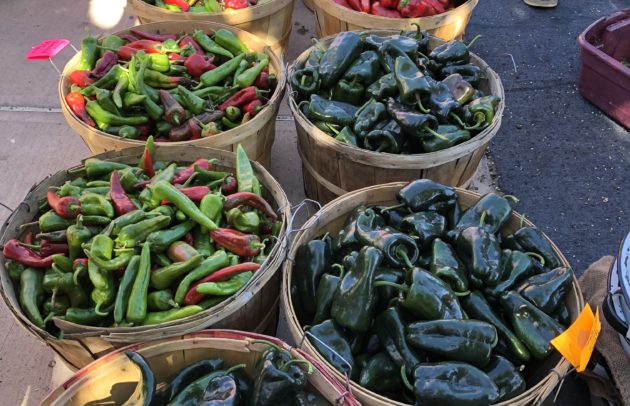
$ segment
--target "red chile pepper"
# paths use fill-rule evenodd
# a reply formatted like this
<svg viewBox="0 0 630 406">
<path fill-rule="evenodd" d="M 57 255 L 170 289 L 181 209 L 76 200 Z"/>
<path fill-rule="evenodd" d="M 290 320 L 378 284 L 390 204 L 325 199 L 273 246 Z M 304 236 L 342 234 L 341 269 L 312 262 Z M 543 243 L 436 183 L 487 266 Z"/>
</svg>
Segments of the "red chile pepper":
<svg viewBox="0 0 630 406">
<path fill-rule="evenodd" d="M 202 138 L 201 137 L 202 128 L 200 126 L 197 121 L 193 119 L 189 119 L 187 122 L 189 127 L 191 136 L 190 140 L 194 140 Z"/>
<path fill-rule="evenodd" d="M 159 90 L 160 99 L 163 105 L 164 109 L 164 120 L 170 124 L 176 126 L 181 124 L 186 117 L 186 111 L 169 92 L 163 89 Z"/>
<path fill-rule="evenodd" d="M 61 197 L 50 190 L 47 194 L 47 200 L 50 207 L 54 210 L 56 214 L 65 219 L 73 219 L 77 217 L 80 213 L 80 202 L 77 198 L 70 196 Z"/>
<path fill-rule="evenodd" d="M 382 3 L 377 1 L 372 4 L 371 12 L 374 15 L 391 18 L 402 18 L 402 17 L 399 11 L 395 9 L 389 9 L 382 6 Z"/>
<path fill-rule="evenodd" d="M 110 50 L 107 50 L 98 61 L 96 65 L 92 71 L 91 70 L 90 76 L 96 79 L 99 79 L 109 72 L 110 69 L 118 63 L 118 57 L 116 53 Z"/>
<path fill-rule="evenodd" d="M 238 186 L 237 179 L 232 175 L 226 177 L 225 178 L 221 187 L 222 194 L 227 196 L 233 194 L 237 192 Z"/>
<path fill-rule="evenodd" d="M 33 242 L 33 234 L 32 232 L 28 232 L 24 237 L 23 239 L 23 243 L 28 244 L 32 244 Z"/>
<path fill-rule="evenodd" d="M 361 0 L 347 0 L 347 1 L 350 6 L 350 8 L 354 9 L 356 11 L 361 11 Z"/>
<path fill-rule="evenodd" d="M 85 106 L 85 100 L 82 94 L 78 92 L 70 92 L 64 97 L 71 110 L 83 121 L 90 126 L 96 127 L 96 124 L 86 111 Z"/>
<path fill-rule="evenodd" d="M 168 57 L 169 61 L 179 63 L 183 63 L 186 59 L 186 57 L 176 53 L 168 53 Z"/>
<path fill-rule="evenodd" d="M 190 45 L 194 50 L 195 54 L 205 55 L 205 53 L 199 44 L 193 39 L 191 35 L 186 35 L 179 41 L 180 48 L 182 48 L 187 45 Z"/>
<path fill-rule="evenodd" d="M 434 10 L 436 14 L 440 14 L 445 12 L 446 10 L 444 6 L 441 1 L 435 0 L 427 0 L 427 1 L 431 6 Z"/>
<path fill-rule="evenodd" d="M 179 191 L 193 201 L 201 201 L 207 194 L 211 192 L 209 186 L 192 186 L 194 187 L 182 188 L 178 189 Z M 171 203 L 167 200 L 162 200 L 159 204 L 165 205 Z"/>
<path fill-rule="evenodd" d="M 169 141 L 179 142 L 180 141 L 185 141 L 190 140 L 192 135 L 191 130 L 187 122 L 176 127 L 172 127 L 168 135 Z"/>
<path fill-rule="evenodd" d="M 277 79 L 275 75 L 264 71 L 259 74 L 259 75 L 253 85 L 254 86 L 260 89 L 266 90 L 270 90 L 277 83 Z"/>
<path fill-rule="evenodd" d="M 381 7 L 387 8 L 390 9 L 397 9 L 399 4 L 400 0 L 380 0 L 380 3 Z"/>
<path fill-rule="evenodd" d="M 258 210 L 275 221 L 278 217 L 269 203 L 259 195 L 249 192 L 239 192 L 226 196 L 224 203 L 224 208 L 226 211 L 241 206 L 247 206 Z"/>
<path fill-rule="evenodd" d="M 255 271 L 260 268 L 260 264 L 250 262 L 246 262 L 224 268 L 213 273 L 193 283 L 190 287 L 183 300 L 184 304 L 188 305 L 197 304 L 207 296 L 197 292 L 196 287 L 202 283 L 215 282 L 227 279 L 235 275 L 245 272 Z"/>
<path fill-rule="evenodd" d="M 413 18 L 433 15 L 434 13 L 432 8 L 423 0 L 400 0 L 398 7 L 398 10 L 403 17 L 408 18 Z"/>
<path fill-rule="evenodd" d="M 75 70 L 70 74 L 69 79 L 71 83 L 77 85 L 81 87 L 85 87 L 94 82 L 90 77 L 90 71 L 84 70 Z"/>
<path fill-rule="evenodd" d="M 168 5 L 173 5 L 178 7 L 183 11 L 181 12 L 186 12 L 190 9 L 190 5 L 184 0 L 164 0 L 164 3 Z"/>
<path fill-rule="evenodd" d="M 127 213 L 132 211 L 137 210 L 137 208 L 130 199 L 125 192 L 122 186 L 120 181 L 120 177 L 117 170 L 113 170 L 110 181 L 110 197 L 115 210 L 117 216 L 121 216 Z"/>
<path fill-rule="evenodd" d="M 146 32 L 133 28 L 129 30 L 134 34 L 144 39 L 146 39 L 163 42 L 170 39 L 171 40 L 177 40 L 177 36 L 174 34 L 164 34 L 150 33 Z"/>
<path fill-rule="evenodd" d="M 225 0 L 224 4 L 226 9 L 235 9 L 235 10 L 247 8 L 248 4 L 247 0 Z"/>
<path fill-rule="evenodd" d="M 188 180 L 195 170 L 195 166 L 201 169 L 206 170 L 210 170 L 210 162 L 206 159 L 197 159 L 194 163 L 187 167 L 177 172 L 172 181 L 173 184 L 182 184 Z"/>
<path fill-rule="evenodd" d="M 42 240 L 40 245 L 36 245 L 24 243 L 19 244 L 23 247 L 36 250 L 38 253 L 39 257 L 46 257 L 51 256 L 56 254 L 69 255 L 69 247 L 67 243 L 57 243 L 51 242 L 47 240 Z"/>
<path fill-rule="evenodd" d="M 126 61 L 131 60 L 131 59 L 135 54 L 138 50 L 138 49 L 123 45 L 117 51 L 117 55 L 120 60 L 124 60 Z"/>
<path fill-rule="evenodd" d="M 245 234 L 233 229 L 222 228 L 218 228 L 215 230 L 210 232 L 211 237 L 216 244 L 241 257 L 253 257 L 258 255 L 260 251 L 264 246 L 261 242 L 259 236 L 252 234 Z"/>
<path fill-rule="evenodd" d="M 244 105 L 241 109 L 243 113 L 250 113 L 251 118 L 252 117 L 262 110 L 263 106 L 263 102 L 259 99 L 256 99 Z"/>
<path fill-rule="evenodd" d="M 147 138 L 151 130 L 152 124 L 150 123 L 151 122 L 140 125 L 136 125 L 135 127 L 140 130 L 141 137 Z"/>
<path fill-rule="evenodd" d="M 193 246 L 194 246 L 194 239 L 192 233 L 188 232 L 184 237 L 184 240 L 188 245 Z"/>
<path fill-rule="evenodd" d="M 138 40 L 141 39 L 131 34 L 122 34 L 124 35 L 119 35 L 122 40 L 126 42 L 133 42 Z"/>
<path fill-rule="evenodd" d="M 151 177 L 155 176 L 155 172 L 150 151 L 147 149 L 145 149 L 143 155 L 143 171 L 147 176 Z"/>
<path fill-rule="evenodd" d="M 3 248 L 3 254 L 6 259 L 10 259 L 29 267 L 40 268 L 48 268 L 52 266 L 53 262 L 51 255 L 43 258 L 35 252 L 28 248 L 21 246 L 19 240 L 11 239 L 6 242 Z"/>
<path fill-rule="evenodd" d="M 359 10 L 366 13 L 370 13 L 371 5 L 371 4 L 370 0 L 360 0 L 360 4 L 361 10 Z"/>
<path fill-rule="evenodd" d="M 144 39 L 140 40 L 134 41 L 127 44 L 125 46 L 145 51 L 147 53 L 161 53 L 161 41 L 156 41 Z"/>
<path fill-rule="evenodd" d="M 184 64 L 189 74 L 194 78 L 198 78 L 205 72 L 216 68 L 216 66 L 209 62 L 203 54 L 194 53 L 188 56 L 185 61 Z"/>
<path fill-rule="evenodd" d="M 250 86 L 241 90 L 235 94 L 219 106 L 219 110 L 224 111 L 231 106 L 238 107 L 242 105 L 250 102 L 263 96 L 266 91 L 261 91 L 254 86 Z"/>
</svg>

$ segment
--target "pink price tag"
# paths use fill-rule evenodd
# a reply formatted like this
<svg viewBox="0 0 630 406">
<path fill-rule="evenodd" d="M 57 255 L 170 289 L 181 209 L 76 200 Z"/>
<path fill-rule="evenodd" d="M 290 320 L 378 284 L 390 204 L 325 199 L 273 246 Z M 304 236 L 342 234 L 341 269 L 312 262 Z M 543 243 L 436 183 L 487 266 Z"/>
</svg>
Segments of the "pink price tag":
<svg viewBox="0 0 630 406">
<path fill-rule="evenodd" d="M 35 46 L 31 48 L 31 49 L 26 56 L 26 60 L 44 60 L 49 59 L 55 56 L 69 44 L 70 44 L 70 41 L 66 39 L 47 39 Z"/>
</svg>

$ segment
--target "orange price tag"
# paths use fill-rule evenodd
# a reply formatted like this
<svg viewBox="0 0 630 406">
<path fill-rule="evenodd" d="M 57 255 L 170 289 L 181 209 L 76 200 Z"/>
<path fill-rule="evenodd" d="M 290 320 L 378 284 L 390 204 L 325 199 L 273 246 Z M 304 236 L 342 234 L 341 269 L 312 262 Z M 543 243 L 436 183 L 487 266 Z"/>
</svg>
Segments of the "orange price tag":
<svg viewBox="0 0 630 406">
<path fill-rule="evenodd" d="M 551 340 L 551 344 L 570 362 L 577 372 L 584 372 L 592 354 L 596 341 L 601 330 L 601 324 L 599 316 L 599 307 L 594 314 L 588 303 L 572 325 L 560 335 Z"/>
</svg>

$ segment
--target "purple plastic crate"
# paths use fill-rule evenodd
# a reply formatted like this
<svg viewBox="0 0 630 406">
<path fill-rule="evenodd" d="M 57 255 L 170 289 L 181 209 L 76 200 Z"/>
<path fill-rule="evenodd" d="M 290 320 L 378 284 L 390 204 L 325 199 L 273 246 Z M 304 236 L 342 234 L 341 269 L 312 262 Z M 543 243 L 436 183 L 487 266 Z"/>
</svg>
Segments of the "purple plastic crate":
<svg viewBox="0 0 630 406">
<path fill-rule="evenodd" d="M 626 128 L 630 128 L 630 67 L 624 65 L 619 61 L 630 60 L 630 9 L 618 11 L 610 16 L 601 18 L 588 27 L 578 38 L 578 42 L 581 48 L 581 65 L 579 81 L 579 91 L 584 97 Z M 615 58 L 603 51 L 605 50 L 612 53 Z"/>
</svg>

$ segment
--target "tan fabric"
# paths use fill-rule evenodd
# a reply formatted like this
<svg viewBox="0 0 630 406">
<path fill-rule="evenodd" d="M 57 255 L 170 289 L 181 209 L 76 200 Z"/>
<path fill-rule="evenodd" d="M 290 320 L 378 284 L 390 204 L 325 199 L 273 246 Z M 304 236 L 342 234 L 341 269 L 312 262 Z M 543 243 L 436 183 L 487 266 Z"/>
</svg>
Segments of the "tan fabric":
<svg viewBox="0 0 630 406">
<path fill-rule="evenodd" d="M 609 325 L 601 312 L 601 307 L 607 293 L 608 274 L 611 266 L 614 260 L 613 256 L 604 256 L 589 267 L 579 279 L 580 285 L 585 299 L 590 305 L 593 310 L 600 307 L 600 317 L 602 324 L 602 328 L 596 346 L 597 351 L 603 356 L 609 368 L 617 388 L 618 388 L 625 405 L 630 405 L 630 359 L 620 345 L 618 333 Z"/>
</svg>

